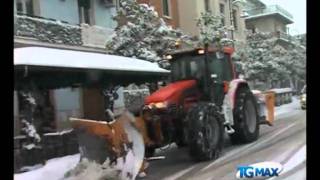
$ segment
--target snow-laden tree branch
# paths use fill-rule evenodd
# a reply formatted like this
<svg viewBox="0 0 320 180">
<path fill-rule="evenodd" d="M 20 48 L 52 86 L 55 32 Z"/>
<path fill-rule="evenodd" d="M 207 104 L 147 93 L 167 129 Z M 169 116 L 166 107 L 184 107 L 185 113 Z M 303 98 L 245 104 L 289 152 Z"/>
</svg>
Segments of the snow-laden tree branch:
<svg viewBox="0 0 320 180">
<path fill-rule="evenodd" d="M 306 60 L 305 53 L 305 49 L 300 43 L 292 44 L 287 47 L 280 46 L 277 38 L 270 33 L 254 33 L 252 34 L 248 34 L 247 39 L 247 43 L 245 47 L 241 49 L 239 49 L 236 56 L 243 57 L 242 66 L 243 64 L 245 74 L 247 79 L 252 80 L 257 80 L 265 82 L 272 81 L 280 81 L 289 80 L 292 78 L 296 78 L 303 81 L 305 78 L 305 66 Z"/>
<path fill-rule="evenodd" d="M 200 33 L 200 45 L 205 46 L 203 45 L 209 44 L 207 45 L 213 44 L 218 47 L 227 46 L 232 44 L 233 42 L 232 40 L 227 38 L 227 27 L 223 26 L 222 21 L 221 23 L 222 18 L 220 16 L 216 16 L 209 12 L 204 12 L 206 13 L 201 13 L 201 15 L 199 19 L 197 19 L 197 26 L 199 27 Z"/>
</svg>

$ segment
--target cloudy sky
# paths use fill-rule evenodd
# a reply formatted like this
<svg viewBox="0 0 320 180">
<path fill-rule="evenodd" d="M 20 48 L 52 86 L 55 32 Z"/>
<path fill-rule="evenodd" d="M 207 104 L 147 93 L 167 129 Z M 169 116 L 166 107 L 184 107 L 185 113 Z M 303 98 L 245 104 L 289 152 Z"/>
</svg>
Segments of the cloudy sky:
<svg viewBox="0 0 320 180">
<path fill-rule="evenodd" d="M 292 34 L 293 35 L 306 33 L 306 0 L 260 0 L 263 2 L 267 5 L 272 5 L 276 4 L 279 5 L 285 9 L 290 13 L 292 14 L 294 19 L 294 23 L 288 26 L 289 28 L 290 34 Z"/>
</svg>

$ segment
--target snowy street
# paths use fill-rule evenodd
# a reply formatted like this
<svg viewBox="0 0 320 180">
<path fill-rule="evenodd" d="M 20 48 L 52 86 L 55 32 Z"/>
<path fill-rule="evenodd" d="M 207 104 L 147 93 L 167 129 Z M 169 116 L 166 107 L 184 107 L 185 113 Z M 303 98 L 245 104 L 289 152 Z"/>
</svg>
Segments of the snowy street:
<svg viewBox="0 0 320 180">
<path fill-rule="evenodd" d="M 281 179 L 285 178 L 293 180 L 306 178 L 305 166 L 306 158 L 306 112 L 300 109 L 299 100 L 293 97 L 293 102 L 276 108 L 276 119 L 273 127 L 265 126 L 260 126 L 260 138 L 255 142 L 243 145 L 231 145 L 227 136 L 224 150 L 222 156 L 215 161 L 195 163 L 189 158 L 187 148 L 178 149 L 174 145 L 165 150 L 156 154 L 166 156 L 166 160 L 152 161 L 148 170 L 148 174 L 145 179 L 208 179 L 235 179 L 236 169 L 238 165 L 247 165 L 264 161 L 275 161 L 281 163 L 284 169 L 281 175 Z M 14 180 L 39 180 L 43 179 L 50 180 L 57 180 L 63 178 L 64 173 L 75 166 L 79 160 L 79 154 L 49 160 L 45 166 L 28 172 L 14 175 Z"/>
</svg>

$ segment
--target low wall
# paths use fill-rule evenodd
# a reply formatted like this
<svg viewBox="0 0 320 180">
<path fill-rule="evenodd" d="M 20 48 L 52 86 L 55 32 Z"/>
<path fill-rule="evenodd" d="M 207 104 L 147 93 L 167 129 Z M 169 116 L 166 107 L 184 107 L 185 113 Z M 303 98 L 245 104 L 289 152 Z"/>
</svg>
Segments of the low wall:
<svg viewBox="0 0 320 180">
<path fill-rule="evenodd" d="M 58 157 L 75 154 L 79 152 L 78 147 L 77 134 L 73 131 L 66 131 L 68 132 L 54 133 L 48 133 L 43 135 L 41 143 L 39 147 L 35 147 L 30 149 L 23 148 L 23 145 L 27 140 L 25 136 L 18 136 L 14 137 L 14 172 L 20 172 L 20 168 L 24 166 L 32 166 L 38 164 L 45 163 L 46 160 Z"/>
</svg>

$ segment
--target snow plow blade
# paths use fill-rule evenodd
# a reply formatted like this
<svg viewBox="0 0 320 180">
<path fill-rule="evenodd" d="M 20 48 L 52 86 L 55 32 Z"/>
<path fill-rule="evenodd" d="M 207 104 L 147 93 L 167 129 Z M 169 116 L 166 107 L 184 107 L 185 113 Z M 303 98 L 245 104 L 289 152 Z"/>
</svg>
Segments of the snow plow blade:
<svg viewBox="0 0 320 180">
<path fill-rule="evenodd" d="M 74 118 L 70 118 L 71 123 L 78 136 L 79 149 L 80 153 L 80 161 L 86 159 L 101 164 L 108 160 L 111 164 L 121 172 L 120 176 L 124 179 L 135 179 L 140 170 L 144 160 L 144 149 L 145 149 L 143 137 L 137 128 L 134 117 L 130 113 L 125 113 L 112 122 L 108 122 Z"/>
</svg>

